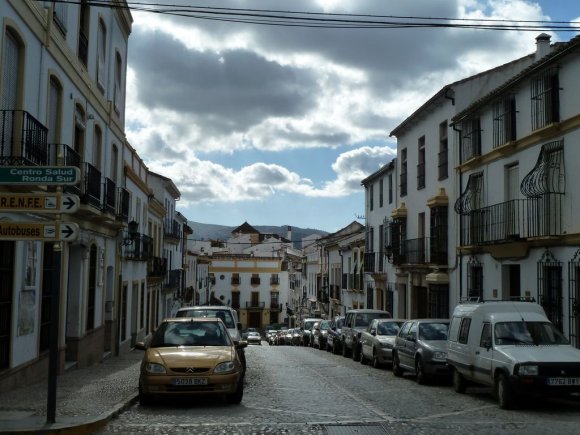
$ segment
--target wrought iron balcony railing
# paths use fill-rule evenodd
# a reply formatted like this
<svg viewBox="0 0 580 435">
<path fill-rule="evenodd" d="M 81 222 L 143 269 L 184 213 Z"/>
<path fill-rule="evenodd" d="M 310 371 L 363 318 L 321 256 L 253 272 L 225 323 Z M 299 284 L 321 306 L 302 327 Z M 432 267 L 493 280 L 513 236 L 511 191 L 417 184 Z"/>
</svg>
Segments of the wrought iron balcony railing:
<svg viewBox="0 0 580 435">
<path fill-rule="evenodd" d="M 428 237 L 405 240 L 401 245 L 400 249 L 393 251 L 392 260 L 395 265 L 413 264 L 418 265 L 425 264 L 446 265 L 448 261 L 447 244 L 448 244 L 446 236 L 444 237 Z"/>
<path fill-rule="evenodd" d="M 273 310 L 277 310 L 282 311 L 282 304 L 281 304 L 276 301 L 271 301 L 270 305 L 270 309 Z"/>
<path fill-rule="evenodd" d="M 467 246 L 481 244 L 498 244 L 536 237 L 558 236 L 562 234 L 562 228 L 561 219 L 563 194 L 545 194 L 538 197 L 512 200 L 474 210 L 461 214 L 461 246 Z"/>
<path fill-rule="evenodd" d="M 101 173 L 93 164 L 86 162 L 84 163 L 83 178 L 83 192 L 80 200 L 96 208 L 101 208 Z"/>
<path fill-rule="evenodd" d="M 166 275 L 167 271 L 167 259 L 159 257 L 151 257 L 148 262 L 148 276 L 153 277 L 161 277 Z"/>
<path fill-rule="evenodd" d="M 241 281 L 239 276 L 232 276 L 231 279 L 231 285 L 240 285 L 240 281 Z"/>
<path fill-rule="evenodd" d="M 245 306 L 247 307 L 245 308 L 260 309 L 264 309 L 265 307 L 265 302 L 253 301 L 246 301 Z"/>
<path fill-rule="evenodd" d="M 181 237 L 180 231 L 180 227 L 179 223 L 175 220 L 170 220 L 172 221 L 168 221 L 164 222 L 164 235 L 167 237 L 175 239 L 180 239 Z"/>
<path fill-rule="evenodd" d="M 48 148 L 47 139 L 48 129 L 30 114 L 28 112 L 20 110 L 0 110 L 0 166 L 25 166 L 48 165 Z"/>
<path fill-rule="evenodd" d="M 123 236 L 122 254 L 125 259 L 139 261 L 146 261 L 152 258 L 153 242 L 152 238 L 143 234 L 138 234 L 131 237 L 125 229 Z"/>
<path fill-rule="evenodd" d="M 280 280 L 278 276 L 272 276 L 270 279 L 270 285 L 278 285 L 280 284 Z"/>
<path fill-rule="evenodd" d="M 260 282 L 260 277 L 251 277 L 250 284 L 253 285 L 259 285 L 261 281 Z"/>
<path fill-rule="evenodd" d="M 177 269 L 174 269 L 169 271 L 163 283 L 163 287 L 166 289 L 179 289 L 181 280 L 181 270 Z"/>
</svg>

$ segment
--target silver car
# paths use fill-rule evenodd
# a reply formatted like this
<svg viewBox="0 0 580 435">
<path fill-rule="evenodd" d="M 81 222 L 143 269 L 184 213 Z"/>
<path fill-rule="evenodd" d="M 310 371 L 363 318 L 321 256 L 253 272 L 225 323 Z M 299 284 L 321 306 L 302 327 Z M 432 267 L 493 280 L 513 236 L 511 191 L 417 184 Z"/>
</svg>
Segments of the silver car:
<svg viewBox="0 0 580 435">
<path fill-rule="evenodd" d="M 418 319 L 405 321 L 396 338 L 395 347 L 393 351 L 393 375 L 402 376 L 405 371 L 415 374 L 417 382 L 421 384 L 426 383 L 429 378 L 436 375 L 443 376 L 449 376 L 449 371 L 446 363 L 447 355 L 447 339 L 450 320 L 446 319 Z"/>
<path fill-rule="evenodd" d="M 392 351 L 394 347 L 396 337 L 405 320 L 401 319 L 374 319 L 369 325 L 366 330 L 361 333 L 361 364 L 365 364 L 370 361 L 376 369 L 384 365 L 392 365 Z"/>
</svg>

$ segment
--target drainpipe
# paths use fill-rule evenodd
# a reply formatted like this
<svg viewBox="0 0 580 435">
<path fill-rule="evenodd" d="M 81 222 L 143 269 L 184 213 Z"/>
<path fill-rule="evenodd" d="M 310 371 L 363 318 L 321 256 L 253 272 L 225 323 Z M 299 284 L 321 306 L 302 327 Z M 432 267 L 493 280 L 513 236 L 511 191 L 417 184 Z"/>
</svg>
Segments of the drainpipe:
<svg viewBox="0 0 580 435">
<path fill-rule="evenodd" d="M 463 270 L 462 253 L 460 250 L 459 257 L 459 299 L 461 300 L 463 293 Z M 458 140 L 459 148 L 459 162 L 461 165 L 462 159 L 462 141 L 461 130 L 457 128 L 455 124 L 451 124 L 453 130 L 459 134 L 459 142 Z M 459 192 L 460 196 L 463 190 L 462 186 L 463 172 L 459 168 L 459 175 L 458 179 L 459 185 Z M 461 243 L 461 237 L 463 230 L 463 221 L 460 215 L 459 220 L 459 246 Z"/>
</svg>

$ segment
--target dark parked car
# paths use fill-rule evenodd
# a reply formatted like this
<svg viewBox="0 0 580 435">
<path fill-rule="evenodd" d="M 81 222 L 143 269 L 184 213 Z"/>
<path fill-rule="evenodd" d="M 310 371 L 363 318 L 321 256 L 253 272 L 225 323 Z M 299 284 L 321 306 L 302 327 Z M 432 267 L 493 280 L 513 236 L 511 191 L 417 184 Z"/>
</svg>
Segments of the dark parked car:
<svg viewBox="0 0 580 435">
<path fill-rule="evenodd" d="M 341 339 L 342 355 L 346 357 L 352 354 L 352 359 L 358 361 L 361 354 L 361 346 L 360 342 L 361 334 L 368 326 L 372 320 L 379 318 L 392 318 L 391 314 L 387 311 L 371 309 L 356 309 L 347 311 L 345 321 L 341 333 Z"/>
<path fill-rule="evenodd" d="M 446 361 L 447 357 L 447 339 L 450 320 L 446 319 L 420 319 L 406 321 L 401 328 L 397 336 L 393 353 L 393 375 L 400 376 L 406 371 L 415 374 L 418 383 L 423 384 L 431 377 L 437 375 L 450 376 Z"/>
<path fill-rule="evenodd" d="M 342 328 L 345 318 L 344 316 L 338 316 L 330 322 L 330 327 L 328 330 L 326 344 L 326 350 L 331 351 L 335 354 L 341 353 L 341 332 Z"/>
</svg>

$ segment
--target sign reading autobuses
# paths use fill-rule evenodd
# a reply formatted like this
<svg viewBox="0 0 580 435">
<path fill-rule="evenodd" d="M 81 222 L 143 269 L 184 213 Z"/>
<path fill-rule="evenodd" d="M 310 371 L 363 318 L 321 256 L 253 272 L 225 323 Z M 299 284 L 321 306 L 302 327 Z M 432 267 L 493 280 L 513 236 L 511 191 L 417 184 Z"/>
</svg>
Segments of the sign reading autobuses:
<svg viewBox="0 0 580 435">
<path fill-rule="evenodd" d="M 75 223 L 64 222 L 38 223 L 6 222 L 0 222 L 0 240 L 36 240 L 43 241 L 73 241 L 77 239 L 79 234 L 79 226 Z"/>
<path fill-rule="evenodd" d="M 80 172 L 79 168 L 72 166 L 18 166 L 16 167 L 0 167 L 0 184 L 23 185 L 76 185 L 80 180 Z"/>
</svg>

